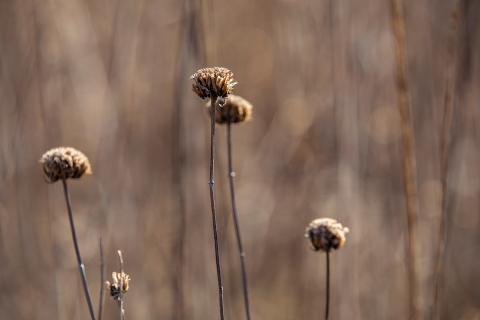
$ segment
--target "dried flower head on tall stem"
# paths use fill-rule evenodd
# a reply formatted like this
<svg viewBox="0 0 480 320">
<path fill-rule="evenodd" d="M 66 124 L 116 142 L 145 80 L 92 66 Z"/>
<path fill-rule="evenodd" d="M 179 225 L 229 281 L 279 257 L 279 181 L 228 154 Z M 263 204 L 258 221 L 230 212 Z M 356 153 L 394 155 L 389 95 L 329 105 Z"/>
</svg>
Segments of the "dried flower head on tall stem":
<svg viewBox="0 0 480 320">
<path fill-rule="evenodd" d="M 210 98 L 211 107 L 211 124 L 210 147 L 209 185 L 212 220 L 217 277 L 219 300 L 219 305 L 220 319 L 224 320 L 223 288 L 221 272 L 220 256 L 218 242 L 218 235 L 216 219 L 214 184 L 214 165 L 215 143 L 215 117 L 217 106 L 217 102 L 231 94 L 236 83 L 233 78 L 233 73 L 228 69 L 220 67 L 207 68 L 199 69 L 196 73 L 191 76 L 193 82 L 192 87 L 194 91 L 201 99 Z"/>
<path fill-rule="evenodd" d="M 82 152 L 70 147 L 59 147 L 50 150 L 43 154 L 39 162 L 41 163 L 46 182 L 53 183 L 59 180 L 72 179 L 80 179 L 84 174 L 88 175 L 92 174 L 91 166 L 87 157 Z"/>
<path fill-rule="evenodd" d="M 215 119 L 217 124 L 237 124 L 251 120 L 253 108 L 252 104 L 245 99 L 239 96 L 231 94 L 226 98 L 224 103 L 220 109 L 216 111 L 216 117 Z M 209 101 L 207 104 L 208 111 L 211 112 L 211 105 Z"/>
<path fill-rule="evenodd" d="M 309 225 L 306 230 L 306 237 L 310 239 L 312 246 L 312 248 L 316 251 L 322 250 L 320 251 L 328 252 L 334 249 L 336 250 L 340 248 L 345 244 L 346 240 L 346 235 L 349 231 L 349 229 L 343 226 L 338 222 L 334 219 L 328 218 L 320 218 L 312 221 Z"/>
<path fill-rule="evenodd" d="M 105 284 L 110 293 L 110 295 L 118 304 L 120 312 L 120 318 L 121 320 L 125 319 L 125 310 L 124 295 L 129 291 L 131 279 L 129 275 L 124 272 L 124 265 L 122 252 L 119 249 L 117 252 L 119 259 L 120 272 L 112 272 L 112 282 L 106 281 Z"/>
<path fill-rule="evenodd" d="M 200 69 L 190 77 L 193 81 L 192 89 L 202 99 L 215 97 L 216 98 L 220 97 L 225 98 L 232 93 L 234 86 L 238 83 L 233 80 L 233 72 L 226 68 L 220 67 L 209 67 Z"/>
<path fill-rule="evenodd" d="M 329 316 L 330 288 L 330 251 L 340 249 L 346 243 L 346 235 L 349 231 L 349 229 L 343 226 L 335 220 L 330 218 L 320 218 L 312 221 L 307 227 L 305 236 L 310 240 L 313 250 L 318 251 L 322 251 L 326 253 L 326 288 L 325 311 L 325 319 L 327 320 Z"/>
<path fill-rule="evenodd" d="M 62 182 L 69 220 L 75 252 L 83 287 L 84 294 L 86 299 L 91 319 L 95 320 L 95 316 L 91 297 L 88 286 L 84 264 L 81 255 L 78 243 L 71 205 L 67 182 L 66 179 L 79 179 L 85 174 L 91 174 L 91 167 L 88 158 L 81 152 L 73 148 L 67 147 L 58 147 L 50 150 L 43 154 L 39 161 L 42 167 L 45 179 L 47 183 L 53 183 L 61 179 Z"/>
<path fill-rule="evenodd" d="M 242 97 L 231 94 L 226 98 L 224 103 L 215 114 L 215 120 L 217 124 L 226 124 L 227 130 L 227 148 L 228 172 L 232 213 L 239 256 L 242 281 L 243 296 L 244 300 L 245 312 L 247 320 L 251 319 L 248 288 L 248 283 L 245 259 L 245 254 L 241 237 L 239 217 L 237 211 L 234 181 L 235 173 L 233 169 L 232 132 L 232 124 L 239 124 L 248 121 L 252 118 L 252 114 L 253 108 L 252 104 Z M 210 113 L 212 108 L 210 103 L 207 103 L 207 107 Z"/>
</svg>

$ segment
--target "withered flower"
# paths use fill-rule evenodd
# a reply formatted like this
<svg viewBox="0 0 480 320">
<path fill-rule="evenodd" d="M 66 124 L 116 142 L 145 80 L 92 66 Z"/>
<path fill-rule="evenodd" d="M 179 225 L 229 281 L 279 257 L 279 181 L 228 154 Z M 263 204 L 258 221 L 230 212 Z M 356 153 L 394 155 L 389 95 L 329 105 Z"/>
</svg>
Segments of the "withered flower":
<svg viewBox="0 0 480 320">
<path fill-rule="evenodd" d="M 233 78 L 233 72 L 226 68 L 220 67 L 209 67 L 200 69 L 190 77 L 193 81 L 192 87 L 194 92 L 202 99 L 213 97 L 222 97 L 224 98 L 233 92 L 233 88 L 237 83 Z"/>
<path fill-rule="evenodd" d="M 341 248 L 344 244 L 346 240 L 346 235 L 349 231 L 349 229 L 343 226 L 335 220 L 330 218 L 320 218 L 312 221 L 307 228 L 305 236 L 310 239 L 312 246 L 315 251 L 321 250 L 322 251 L 329 252 L 333 249 L 337 249 Z"/>
<path fill-rule="evenodd" d="M 104 282 L 107 288 L 110 292 L 110 296 L 115 300 L 120 300 L 121 296 L 122 295 L 128 292 L 129 288 L 129 283 L 131 279 L 129 275 L 122 271 L 123 272 L 112 272 L 112 284 L 108 281 Z"/>
<path fill-rule="evenodd" d="M 92 172 L 90 163 L 88 159 L 82 152 L 70 147 L 59 147 L 50 150 L 43 154 L 39 161 L 42 166 L 46 182 L 49 183 L 53 183 L 59 180 L 72 179 L 77 179 L 81 177 L 85 174 L 89 176 Z"/>
<path fill-rule="evenodd" d="M 225 100 L 225 102 L 222 107 L 217 109 L 215 116 L 216 123 L 220 124 L 231 123 L 239 123 L 251 120 L 253 108 L 252 104 L 245 99 L 239 96 L 231 94 Z M 209 101 L 207 104 L 208 110 L 210 110 L 211 104 Z"/>
</svg>

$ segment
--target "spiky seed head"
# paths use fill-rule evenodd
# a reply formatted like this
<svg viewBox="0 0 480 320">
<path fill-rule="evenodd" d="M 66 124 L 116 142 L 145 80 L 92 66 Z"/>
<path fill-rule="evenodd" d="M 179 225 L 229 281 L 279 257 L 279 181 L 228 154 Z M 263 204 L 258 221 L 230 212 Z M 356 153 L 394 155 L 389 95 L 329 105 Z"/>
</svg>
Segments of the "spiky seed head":
<svg viewBox="0 0 480 320">
<path fill-rule="evenodd" d="M 70 147 L 59 147 L 50 150 L 43 154 L 39 161 L 42 166 L 46 182 L 50 184 L 62 179 L 76 179 L 81 178 L 84 174 L 89 175 L 92 173 L 91 166 L 89 160 L 82 152 Z"/>
<path fill-rule="evenodd" d="M 330 218 L 320 218 L 312 221 L 306 229 L 306 233 L 305 236 L 310 239 L 312 246 L 315 251 L 320 251 L 329 252 L 333 249 L 338 249 L 342 247 L 345 243 L 346 239 L 346 235 L 349 231 L 349 229 L 343 226 L 335 220 Z"/>
<path fill-rule="evenodd" d="M 215 118 L 217 124 L 234 123 L 238 123 L 245 122 L 251 120 L 253 108 L 252 104 L 245 99 L 239 96 L 231 94 L 225 100 L 225 102 L 222 107 L 216 109 Z M 207 102 L 207 107 L 211 115 L 211 102 Z"/>
<path fill-rule="evenodd" d="M 121 296 L 122 295 L 128 292 L 130 286 L 129 285 L 131 279 L 129 275 L 122 271 L 123 272 L 112 272 L 112 282 L 106 281 L 105 284 L 106 288 L 110 291 L 110 296 L 115 300 L 119 300 Z"/>
<path fill-rule="evenodd" d="M 190 77 L 193 81 L 192 87 L 194 92 L 202 99 L 213 97 L 226 97 L 233 92 L 233 88 L 237 83 L 233 78 L 233 72 L 226 68 L 220 67 L 209 67 L 200 69 Z"/>
</svg>

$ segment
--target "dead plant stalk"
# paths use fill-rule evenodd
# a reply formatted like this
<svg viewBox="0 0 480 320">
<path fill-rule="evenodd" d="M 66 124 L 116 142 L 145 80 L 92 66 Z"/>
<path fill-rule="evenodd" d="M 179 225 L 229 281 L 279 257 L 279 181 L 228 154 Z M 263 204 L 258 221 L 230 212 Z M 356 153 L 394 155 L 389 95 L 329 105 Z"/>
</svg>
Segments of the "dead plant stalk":
<svg viewBox="0 0 480 320">
<path fill-rule="evenodd" d="M 402 0 L 391 0 L 391 15 L 395 49 L 395 75 L 397 94 L 397 105 L 400 115 L 400 122 L 403 154 L 402 159 L 402 170 L 404 186 L 407 227 L 407 257 L 408 273 L 409 295 L 409 319 L 418 319 L 419 290 L 418 285 L 416 244 L 417 224 L 418 213 L 419 215 L 417 185 L 414 136 L 413 127 L 411 116 L 409 91 L 406 72 L 406 51 L 405 20 Z"/>
</svg>

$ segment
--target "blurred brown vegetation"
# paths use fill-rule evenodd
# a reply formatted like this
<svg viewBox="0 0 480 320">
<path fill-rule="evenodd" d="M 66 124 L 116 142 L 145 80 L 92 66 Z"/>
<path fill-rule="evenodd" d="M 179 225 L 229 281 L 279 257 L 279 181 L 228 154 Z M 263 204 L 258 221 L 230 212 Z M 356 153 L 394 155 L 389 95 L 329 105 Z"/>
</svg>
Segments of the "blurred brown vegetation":
<svg viewBox="0 0 480 320">
<path fill-rule="evenodd" d="M 245 243 L 254 319 L 296 320 L 321 318 L 324 298 L 324 257 L 311 251 L 304 237 L 304 228 L 314 217 L 331 216 L 351 229 L 345 248 L 332 254 L 332 319 L 408 319 L 407 243 L 401 136 L 395 81 L 395 57 L 389 1 L 324 0 L 242 1 L 116 0 L 22 1 L 2 0 L 0 6 L 0 319 L 88 319 L 76 265 L 60 183 L 46 186 L 37 162 L 43 151 L 64 144 L 82 150 L 92 161 L 94 175 L 69 183 L 80 243 L 95 303 L 98 296 L 99 280 L 98 237 L 103 236 L 108 273 L 116 268 L 115 251 L 123 249 L 127 271 L 132 276 L 131 290 L 126 297 L 127 319 L 217 319 L 218 313 L 207 183 L 208 119 L 203 103 L 192 92 L 188 76 L 201 66 L 219 65 L 232 69 L 239 84 L 234 91 L 254 103 L 254 121 L 234 128 L 234 158 L 237 175 L 238 205 Z M 435 261 L 442 210 L 442 194 L 445 190 L 445 264 L 440 277 L 439 314 L 441 319 L 480 319 L 480 89 L 480 2 L 473 0 L 449 1 L 405 0 L 407 71 L 414 134 L 419 213 L 416 239 L 421 320 L 432 315 Z M 227 191 L 225 128 L 219 128 L 218 168 L 216 181 L 227 319 L 244 319 L 237 255 Z M 445 97 L 450 87 L 452 105 L 451 124 L 445 134 Z M 118 317 L 114 303 L 106 300 L 106 320 Z M 441 157 L 446 136 L 449 140 L 446 158 Z M 441 159 L 449 160 L 445 171 Z"/>
</svg>

